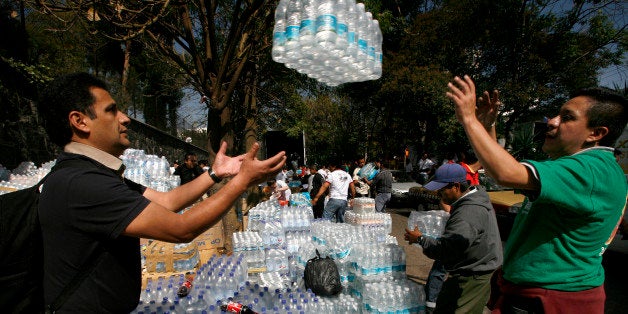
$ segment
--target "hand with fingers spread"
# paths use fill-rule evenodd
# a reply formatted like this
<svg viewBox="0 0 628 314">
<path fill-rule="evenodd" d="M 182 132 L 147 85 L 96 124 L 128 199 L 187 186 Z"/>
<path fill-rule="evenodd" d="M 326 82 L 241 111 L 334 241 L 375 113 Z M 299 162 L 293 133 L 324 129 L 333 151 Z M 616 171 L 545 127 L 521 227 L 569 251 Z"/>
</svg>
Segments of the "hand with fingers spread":
<svg viewBox="0 0 628 314">
<path fill-rule="evenodd" d="M 249 183 L 247 184 L 256 184 L 266 182 L 268 178 L 279 172 L 285 164 L 286 160 L 285 152 L 280 152 L 274 156 L 264 160 L 259 160 L 256 156 L 260 147 L 260 143 L 254 143 L 250 150 L 243 156 L 241 167 L 236 177 L 241 177 Z"/>
<path fill-rule="evenodd" d="M 445 95 L 454 102 L 455 106 L 456 117 L 463 125 L 474 119 L 477 119 L 476 114 L 476 100 L 475 85 L 469 76 L 467 74 L 462 78 L 455 76 L 453 84 L 452 82 L 448 83 L 448 87 L 449 91 Z"/>
<path fill-rule="evenodd" d="M 217 153 L 211 170 L 220 178 L 224 178 L 234 176 L 239 172 L 242 162 L 244 158 L 245 154 L 233 157 L 226 156 L 227 143 L 223 141 L 219 150 Z"/>
<path fill-rule="evenodd" d="M 494 126 L 497 118 L 500 107 L 502 104 L 499 98 L 499 90 L 494 90 L 491 96 L 488 91 L 484 91 L 483 96 L 479 97 L 476 111 L 476 115 L 478 119 L 487 130 Z"/>
</svg>

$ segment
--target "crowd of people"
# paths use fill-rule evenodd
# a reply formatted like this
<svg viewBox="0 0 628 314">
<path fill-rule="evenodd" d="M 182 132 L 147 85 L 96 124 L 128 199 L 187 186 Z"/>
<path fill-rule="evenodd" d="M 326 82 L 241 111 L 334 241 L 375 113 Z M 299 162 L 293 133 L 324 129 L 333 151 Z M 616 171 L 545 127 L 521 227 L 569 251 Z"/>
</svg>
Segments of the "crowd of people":
<svg viewBox="0 0 628 314">
<path fill-rule="evenodd" d="M 323 218 L 338 222 L 344 222 L 344 214 L 347 209 L 352 206 L 352 200 L 357 197 L 368 197 L 375 198 L 376 212 L 384 212 L 391 198 L 393 177 L 391 172 L 386 168 L 383 160 L 377 159 L 373 162 L 377 171 L 376 175 L 369 179 L 359 173 L 361 168 L 365 166 L 365 159 L 360 158 L 352 164 L 338 160 L 331 161 L 326 165 L 313 164 L 309 166 L 301 166 L 293 165 L 292 169 L 285 167 L 277 174 L 275 178 L 266 182 L 266 186 L 261 189 L 267 198 L 274 197 L 279 200 L 288 201 L 290 193 L 297 192 L 306 192 L 310 199 L 315 218 Z"/>
<path fill-rule="evenodd" d="M 496 313 L 603 313 L 605 297 L 602 255 L 613 238 L 623 216 L 628 189 L 623 171 L 617 164 L 611 147 L 625 128 L 627 99 L 601 88 L 583 90 L 573 95 L 549 121 L 543 149 L 551 159 L 518 161 L 496 142 L 495 124 L 500 103 L 498 92 L 485 92 L 478 99 L 472 79 L 465 76 L 450 83 L 446 95 L 455 103 L 455 115 L 464 128 L 472 149 L 457 160 L 450 156 L 440 166 L 425 153 L 415 168 L 426 188 L 438 192 L 443 207 L 451 211 L 444 233 L 440 239 L 424 237 L 420 229 L 406 230 L 406 239 L 423 247 L 426 255 L 440 262 L 448 274 L 434 309 L 436 313 L 481 313 L 487 304 Z M 334 161 L 327 166 L 292 167 L 291 172 L 286 166 L 286 155 L 283 151 L 265 160 L 256 158 L 260 146 L 256 142 L 247 153 L 233 157 L 226 156 L 227 144 L 222 143 L 209 171 L 199 172 L 195 156 L 189 154 L 177 169 L 182 177 L 182 185 L 168 192 L 160 192 L 126 180 L 123 176 L 124 166 L 118 156 L 131 145 L 126 131 L 130 120 L 117 106 L 104 82 L 85 72 L 56 78 L 46 90 L 38 104 L 47 133 L 64 151 L 57 157 L 57 164 L 69 164 L 49 175 L 42 186 L 39 207 L 44 255 L 43 287 L 45 303 L 52 304 L 82 268 L 87 256 L 100 256 L 91 272 L 55 312 L 130 312 L 137 304 L 141 287 L 139 237 L 172 242 L 189 242 L 216 223 L 250 186 L 266 183 L 270 193 L 283 200 L 290 199 L 290 182 L 294 179 L 309 193 L 315 216 L 341 222 L 352 199 L 359 196 L 374 197 L 377 211 L 385 211 L 390 196 L 392 177 L 383 160 L 374 161 L 380 172 L 371 179 L 361 177 L 345 163 Z M 512 232 L 503 250 L 492 207 L 484 189 L 477 185 L 477 170 L 480 166 L 500 184 L 523 191 L 527 198 L 516 218 Z M 220 190 L 199 202 L 200 195 L 227 177 L 231 178 Z M 365 160 L 359 159 L 355 168 L 364 167 Z M 193 204 L 190 209 L 181 214 L 176 213 Z M 497 286 L 491 284 L 491 278 L 497 278 Z"/>
</svg>

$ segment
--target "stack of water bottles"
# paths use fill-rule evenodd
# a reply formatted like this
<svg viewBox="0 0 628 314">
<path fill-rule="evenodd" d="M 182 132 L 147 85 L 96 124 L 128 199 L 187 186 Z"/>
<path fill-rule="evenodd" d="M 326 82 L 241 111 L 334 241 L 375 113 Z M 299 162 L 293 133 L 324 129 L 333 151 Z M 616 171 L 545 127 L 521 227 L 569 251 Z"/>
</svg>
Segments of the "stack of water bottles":
<svg viewBox="0 0 628 314">
<path fill-rule="evenodd" d="M 413 231 L 416 227 L 422 232 L 423 236 L 435 238 L 440 238 L 444 231 L 449 215 L 446 211 L 440 210 L 432 210 L 428 211 L 412 211 L 408 219 L 408 229 Z"/>
<path fill-rule="evenodd" d="M 365 197 L 358 197 L 353 200 L 353 204 L 352 209 L 354 213 L 362 214 L 363 213 L 374 213 L 375 211 L 375 202 L 373 198 Z"/>
<path fill-rule="evenodd" d="M 364 178 L 368 180 L 371 180 L 380 172 L 375 164 L 371 162 L 362 167 L 358 173 L 358 177 Z"/>
<path fill-rule="evenodd" d="M 275 23 L 273 33 L 272 59 L 330 86 L 335 86 L 348 82 L 355 82 L 378 79 L 382 73 L 382 45 L 383 37 L 377 20 L 372 18 L 372 14 L 365 11 L 364 3 L 358 3 L 354 0 L 280 0 L 275 13 Z"/>
<path fill-rule="evenodd" d="M 262 237 L 257 231 L 245 231 L 241 232 L 236 232 L 232 234 L 233 252 L 242 254 L 250 270 L 252 268 L 261 268 L 266 266 L 264 244 Z"/>
<path fill-rule="evenodd" d="M 180 176 L 175 176 L 170 174 L 170 168 L 168 160 L 163 155 L 161 158 L 155 155 L 147 155 L 143 150 L 135 149 L 126 149 L 120 158 L 123 162 L 126 168 L 124 174 L 125 178 L 158 191 L 165 192 L 170 190 L 180 185 Z"/>
<path fill-rule="evenodd" d="M 33 162 L 29 161 L 25 162 L 21 162 L 12 172 L 0 165 L 0 195 L 11 192 L 12 191 L 24 189 L 31 187 L 37 183 L 50 172 L 56 161 L 45 162 L 41 167 L 37 167 Z"/>
<path fill-rule="evenodd" d="M 388 234 L 392 232 L 392 219 L 389 213 L 380 213 L 376 212 L 370 213 L 356 213 L 353 209 L 345 212 L 345 220 L 347 223 L 369 229 L 376 229 L 381 228 Z"/>
</svg>

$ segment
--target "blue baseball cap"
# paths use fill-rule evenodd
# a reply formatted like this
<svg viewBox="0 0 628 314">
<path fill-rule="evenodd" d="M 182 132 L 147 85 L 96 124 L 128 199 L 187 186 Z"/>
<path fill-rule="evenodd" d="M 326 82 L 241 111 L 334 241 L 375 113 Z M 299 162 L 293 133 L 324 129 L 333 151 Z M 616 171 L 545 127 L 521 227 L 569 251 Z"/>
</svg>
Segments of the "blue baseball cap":
<svg viewBox="0 0 628 314">
<path fill-rule="evenodd" d="M 433 191 L 438 190 L 446 186 L 451 183 L 462 182 L 466 182 L 466 171 L 460 164 L 454 163 L 448 163 L 439 167 L 436 171 L 434 176 L 431 181 L 423 187 L 427 189 Z"/>
</svg>

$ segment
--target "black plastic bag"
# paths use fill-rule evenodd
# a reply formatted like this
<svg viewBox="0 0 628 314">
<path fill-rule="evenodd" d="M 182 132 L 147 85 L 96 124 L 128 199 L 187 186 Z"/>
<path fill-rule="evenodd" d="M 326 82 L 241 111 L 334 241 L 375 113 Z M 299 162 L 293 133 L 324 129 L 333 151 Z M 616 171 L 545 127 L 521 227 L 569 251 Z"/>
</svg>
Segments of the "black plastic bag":
<svg viewBox="0 0 628 314">
<path fill-rule="evenodd" d="M 321 258 L 317 249 L 316 251 L 317 257 L 308 260 L 304 272 L 304 279 L 305 287 L 311 289 L 316 295 L 327 296 L 336 295 L 342 291 L 342 287 L 339 272 L 336 264 L 331 257 Z"/>
</svg>

